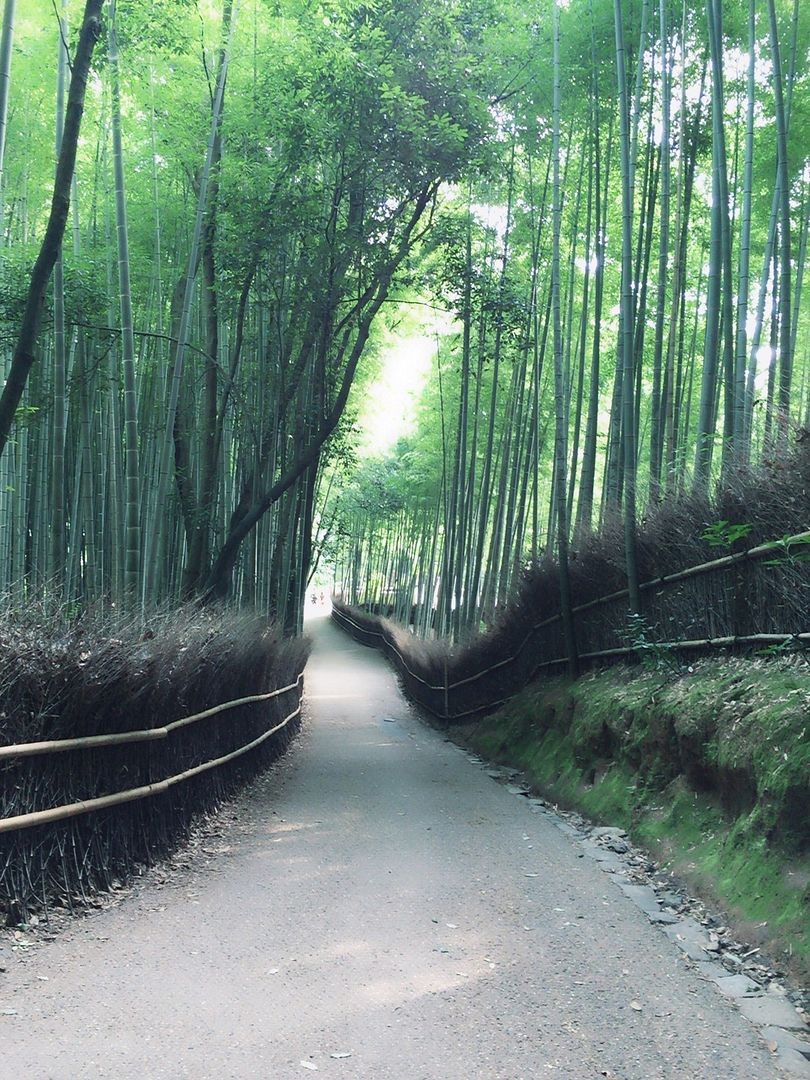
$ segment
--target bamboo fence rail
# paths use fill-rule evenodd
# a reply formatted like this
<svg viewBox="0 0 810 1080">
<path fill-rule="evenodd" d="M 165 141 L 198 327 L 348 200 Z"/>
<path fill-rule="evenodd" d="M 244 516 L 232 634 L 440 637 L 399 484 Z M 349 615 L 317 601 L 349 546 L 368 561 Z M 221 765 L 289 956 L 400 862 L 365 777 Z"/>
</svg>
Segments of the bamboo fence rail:
<svg viewBox="0 0 810 1080">
<path fill-rule="evenodd" d="M 82 814 L 131 802 L 166 792 L 172 787 L 202 773 L 225 764 L 256 748 L 282 729 L 301 712 L 301 704 L 279 723 L 250 742 L 231 752 L 157 782 L 115 793 L 7 818 L 0 818 L 0 834 L 72 818 Z M 260 695 L 258 699 L 266 699 L 266 696 Z"/>
<path fill-rule="evenodd" d="M 251 695 L 220 704 L 203 711 L 184 717 L 158 728 L 57 740 L 48 740 L 0 747 L 0 760 L 18 758 L 105 746 L 113 746 L 164 739 L 174 731 L 218 714 L 241 706 L 270 700 L 298 687 L 303 678 L 303 671 L 295 682 L 264 694 Z"/>
<path fill-rule="evenodd" d="M 51 740 L 22 744 L 15 744 L 0 748 L 0 760 L 16 759 L 103 747 L 109 747 L 164 739 L 174 732 L 208 718 L 246 705 L 268 701 L 295 690 L 299 690 L 298 706 L 280 722 L 246 744 L 228 753 L 184 770 L 162 780 L 121 791 L 27 813 L 0 818 L 0 834 L 63 820 L 94 811 L 121 805 L 166 792 L 174 786 L 234 760 L 254 749 L 282 730 L 301 713 L 301 695 L 302 671 L 294 682 L 266 693 L 242 697 L 181 718 L 159 728 L 59 740 Z"/>
</svg>

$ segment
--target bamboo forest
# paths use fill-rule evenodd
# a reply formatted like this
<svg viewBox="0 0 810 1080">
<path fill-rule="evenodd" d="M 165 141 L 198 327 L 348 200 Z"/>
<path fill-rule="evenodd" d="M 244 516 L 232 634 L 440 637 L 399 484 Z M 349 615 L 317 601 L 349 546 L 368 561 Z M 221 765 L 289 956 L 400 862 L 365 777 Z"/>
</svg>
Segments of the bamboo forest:
<svg viewBox="0 0 810 1080">
<path fill-rule="evenodd" d="M 810 288 L 805 276 L 810 228 L 810 1 L 787 0 L 0 0 L 0 1080 L 294 1079 L 305 1070 L 357 1080 L 778 1080 L 810 1076 Z"/>
<path fill-rule="evenodd" d="M 810 311 L 803 283 L 810 215 L 807 92 L 810 13 L 796 0 L 696 5 L 648 0 L 569 0 L 535 9 L 489 0 L 441 4 L 186 2 L 39 5 L 9 0 L 4 7 L 0 89 L 1 285 L 5 386 L 0 403 L 0 539 L 5 589 L 21 602 L 43 590 L 81 607 L 105 599 L 142 607 L 190 597 L 227 598 L 271 614 L 295 633 L 313 573 L 369 603 L 397 593 L 422 600 L 422 623 L 458 637 L 489 624 L 526 564 L 552 553 L 563 566 L 579 543 L 617 515 L 623 520 L 627 580 L 638 594 L 635 529 L 652 507 L 712 489 L 746 468 L 789 459 L 810 426 Z M 409 343 L 422 352 L 416 390 L 393 390 L 380 407 L 398 437 L 380 447 L 363 438 L 363 403 L 382 370 L 412 365 Z"/>
</svg>

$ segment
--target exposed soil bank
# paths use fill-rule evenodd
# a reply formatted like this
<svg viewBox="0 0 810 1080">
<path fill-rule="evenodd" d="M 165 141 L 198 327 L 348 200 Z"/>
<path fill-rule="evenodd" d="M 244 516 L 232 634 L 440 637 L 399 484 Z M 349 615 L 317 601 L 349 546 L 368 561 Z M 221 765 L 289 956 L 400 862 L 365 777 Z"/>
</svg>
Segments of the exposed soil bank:
<svg viewBox="0 0 810 1080">
<path fill-rule="evenodd" d="M 803 659 L 706 661 L 680 673 L 621 667 L 587 676 L 573 684 L 562 679 L 539 682 L 480 722 L 452 729 L 454 736 L 494 761 L 520 768 L 545 796 L 607 824 L 621 825 L 656 858 L 726 909 L 748 936 L 763 944 L 778 963 L 805 979 L 810 971 L 810 668 Z"/>
</svg>

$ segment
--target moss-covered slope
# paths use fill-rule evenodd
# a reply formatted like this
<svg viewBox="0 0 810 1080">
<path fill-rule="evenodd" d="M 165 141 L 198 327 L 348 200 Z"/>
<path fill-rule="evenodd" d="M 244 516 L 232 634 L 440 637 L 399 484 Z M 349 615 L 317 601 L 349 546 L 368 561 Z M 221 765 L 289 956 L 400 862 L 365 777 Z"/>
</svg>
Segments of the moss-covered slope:
<svg viewBox="0 0 810 1080">
<path fill-rule="evenodd" d="M 622 667 L 585 676 L 575 683 L 548 679 L 529 688 L 496 713 L 457 732 L 462 739 L 493 760 L 521 767 L 545 795 L 607 823 L 623 825 L 659 859 L 711 895 L 794 968 L 810 972 L 810 664 L 799 659 L 706 661 L 680 673 Z"/>
</svg>

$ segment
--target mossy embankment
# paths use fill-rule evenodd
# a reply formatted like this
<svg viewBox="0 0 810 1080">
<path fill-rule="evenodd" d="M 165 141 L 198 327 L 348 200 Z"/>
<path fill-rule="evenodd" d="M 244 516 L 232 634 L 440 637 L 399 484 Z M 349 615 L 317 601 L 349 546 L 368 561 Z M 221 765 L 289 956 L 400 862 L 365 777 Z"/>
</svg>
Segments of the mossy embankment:
<svg viewBox="0 0 810 1080">
<path fill-rule="evenodd" d="M 810 974 L 810 664 L 800 658 L 790 659 L 703 661 L 680 673 L 621 667 L 586 675 L 575 683 L 562 679 L 534 683 L 497 712 L 476 723 L 450 729 L 454 737 L 494 761 L 520 768 L 544 796 L 606 824 L 621 825 L 660 862 L 721 906 L 775 958 L 798 973 Z"/>
</svg>

